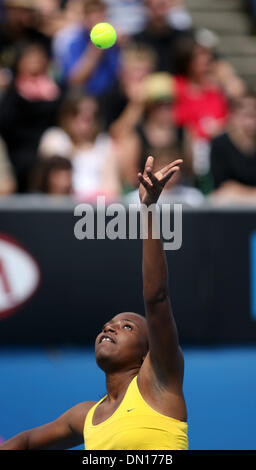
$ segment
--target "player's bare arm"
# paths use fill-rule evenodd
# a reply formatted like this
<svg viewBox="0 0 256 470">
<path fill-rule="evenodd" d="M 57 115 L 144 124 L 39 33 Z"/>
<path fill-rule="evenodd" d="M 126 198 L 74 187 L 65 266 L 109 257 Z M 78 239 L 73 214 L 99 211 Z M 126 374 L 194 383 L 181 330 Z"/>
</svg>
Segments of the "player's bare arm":
<svg viewBox="0 0 256 470">
<path fill-rule="evenodd" d="M 143 394 L 152 404 L 159 402 L 159 398 L 161 394 L 161 403 L 159 411 L 177 419 L 186 420 L 186 412 L 182 389 L 184 370 L 184 364 L 183 355 L 180 347 L 176 325 L 171 306 L 169 290 L 167 263 L 161 240 L 152 238 L 153 224 L 153 216 L 145 207 L 143 217 L 148 219 L 148 238 L 143 241 L 143 290 L 147 322 L 149 333 L 149 352 L 139 373 L 138 383 Z M 156 204 L 165 185 L 179 171 L 182 160 L 175 161 L 158 172 L 154 176 L 153 171 L 154 157 L 149 157 L 146 163 L 144 174 L 139 174 L 140 186 L 140 201 L 145 206 Z"/>
<path fill-rule="evenodd" d="M 54 421 L 39 427 L 20 433 L 4 443 L 0 446 L 0 450 L 63 450 L 75 447 L 83 443 L 83 428 L 85 419 L 88 412 L 95 402 L 86 402 L 77 405 L 69 410 Z"/>
</svg>

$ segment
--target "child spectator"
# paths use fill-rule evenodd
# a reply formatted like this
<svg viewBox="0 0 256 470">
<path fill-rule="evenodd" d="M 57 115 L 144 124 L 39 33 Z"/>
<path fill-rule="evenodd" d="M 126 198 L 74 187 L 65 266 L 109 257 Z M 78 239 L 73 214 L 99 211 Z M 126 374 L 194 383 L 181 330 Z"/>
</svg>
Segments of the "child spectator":
<svg viewBox="0 0 256 470">
<path fill-rule="evenodd" d="M 32 189 L 34 191 L 46 194 L 51 195 L 65 196 L 72 195 L 73 191 L 72 186 L 72 165 L 69 159 L 57 155 L 51 157 L 47 159 L 41 159 L 36 170 L 35 174 L 34 183 Z"/>
</svg>

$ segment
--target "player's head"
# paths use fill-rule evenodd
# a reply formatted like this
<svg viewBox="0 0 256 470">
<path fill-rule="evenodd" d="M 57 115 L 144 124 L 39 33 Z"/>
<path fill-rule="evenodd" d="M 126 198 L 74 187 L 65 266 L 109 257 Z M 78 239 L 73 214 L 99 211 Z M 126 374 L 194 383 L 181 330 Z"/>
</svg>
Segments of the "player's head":
<svg viewBox="0 0 256 470">
<path fill-rule="evenodd" d="M 148 351 L 148 332 L 146 319 L 140 315 L 129 312 L 125 312 L 117 315 L 105 324 L 101 332 L 97 337 L 95 343 L 95 348 L 96 360 L 99 367 L 107 373 L 116 371 L 125 370 L 138 369 L 142 364 Z"/>
</svg>

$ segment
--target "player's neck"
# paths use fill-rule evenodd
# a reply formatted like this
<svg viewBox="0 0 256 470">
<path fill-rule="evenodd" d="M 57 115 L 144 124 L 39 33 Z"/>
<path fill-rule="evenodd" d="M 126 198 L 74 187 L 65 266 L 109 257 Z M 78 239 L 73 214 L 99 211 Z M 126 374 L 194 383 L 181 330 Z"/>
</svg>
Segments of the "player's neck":
<svg viewBox="0 0 256 470">
<path fill-rule="evenodd" d="M 108 399 L 111 403 L 117 400 L 124 394 L 133 378 L 138 375 L 139 371 L 139 368 L 138 368 L 123 372 L 117 372 L 106 374 L 106 387 L 108 395 Z"/>
</svg>

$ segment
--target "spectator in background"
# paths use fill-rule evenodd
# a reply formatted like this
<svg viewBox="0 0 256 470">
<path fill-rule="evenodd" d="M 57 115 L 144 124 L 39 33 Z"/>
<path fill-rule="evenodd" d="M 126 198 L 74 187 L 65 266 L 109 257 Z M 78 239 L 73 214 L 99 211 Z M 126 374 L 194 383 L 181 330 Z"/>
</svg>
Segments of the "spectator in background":
<svg viewBox="0 0 256 470">
<path fill-rule="evenodd" d="M 122 137 L 123 133 L 127 133 L 138 121 L 142 115 L 143 107 L 141 101 L 141 91 L 144 79 L 154 71 L 156 63 L 156 55 L 152 49 L 144 45 L 131 44 L 122 50 L 120 64 L 120 70 L 118 76 L 118 80 L 107 93 L 102 96 L 100 100 L 101 109 L 101 113 L 103 117 L 105 129 L 109 130 L 112 136 L 116 139 Z"/>
<path fill-rule="evenodd" d="M 55 58 L 59 68 L 63 83 L 69 86 L 76 86 L 82 88 L 88 94 L 96 96 L 100 96 L 109 89 L 116 80 L 119 67 L 119 50 L 116 45 L 111 48 L 106 50 L 102 50 L 94 46 L 90 40 L 90 29 L 97 23 L 106 21 L 107 15 L 106 4 L 101 0 L 84 0 L 84 15 L 79 25 L 74 25 L 73 29 L 65 30 L 59 33 L 55 39 L 53 49 Z"/>
<path fill-rule="evenodd" d="M 37 12 L 40 19 L 40 31 L 50 37 L 55 37 L 54 44 L 57 40 L 59 47 L 64 46 L 63 41 L 66 42 L 69 38 L 70 32 L 81 27 L 81 19 L 84 15 L 84 0 L 43 0 L 45 1 L 37 0 L 33 0 Z"/>
<path fill-rule="evenodd" d="M 170 73 L 174 73 L 175 70 L 174 65 L 173 54 L 177 44 L 181 38 L 192 35 L 191 34 L 190 30 L 184 30 L 176 29 L 168 23 L 169 14 L 172 1 L 168 0 L 144 0 L 147 13 L 147 21 L 144 29 L 140 32 L 132 36 L 132 40 L 138 43 L 142 43 L 147 45 L 155 51 L 157 58 L 157 63 L 156 67 L 157 71 L 164 71 Z"/>
<path fill-rule="evenodd" d="M 10 83 L 12 76 L 12 69 L 15 63 L 17 50 L 21 42 L 34 42 L 39 43 L 45 47 L 48 53 L 50 53 L 51 47 L 51 39 L 46 35 L 39 31 L 39 18 L 37 14 L 32 0 L 4 0 L 5 16 L 3 24 L 0 25 L 0 91 L 6 88 Z"/>
<path fill-rule="evenodd" d="M 119 35 L 125 35 L 129 36 L 138 32 L 144 27 L 145 21 L 145 9 L 142 0 L 106 0 L 106 4 L 108 5 L 109 16 L 109 20 L 111 24 L 115 27 Z"/>
<path fill-rule="evenodd" d="M 253 31 L 255 35 L 256 16 L 256 0 L 247 0 L 246 4 L 246 8 L 248 5 L 248 14 L 249 12 L 252 16 L 253 24 L 254 28 Z"/>
<path fill-rule="evenodd" d="M 169 23 L 174 29 L 183 30 L 187 30 L 191 28 L 192 26 L 192 19 L 184 4 L 184 0 L 171 0 L 170 3 L 170 7 L 168 17 Z"/>
<path fill-rule="evenodd" d="M 0 139 L 0 196 L 11 194 L 15 192 L 16 190 L 16 182 L 14 172 L 11 164 L 9 160 L 7 149 L 5 144 L 1 137 Z"/>
<path fill-rule="evenodd" d="M 223 57 L 218 53 L 219 38 L 214 32 L 208 29 L 204 28 L 199 28 L 194 32 L 194 36 L 196 43 L 205 49 L 209 50 L 212 55 L 212 71 L 211 69 L 212 78 L 217 85 L 221 88 L 227 98 L 231 100 L 236 99 L 240 97 L 244 94 L 246 90 L 246 86 L 243 80 L 238 75 L 232 65 Z"/>
<path fill-rule="evenodd" d="M 131 127 L 124 128 L 120 138 L 117 140 L 118 152 L 123 183 L 127 191 L 138 186 L 137 174 L 144 168 L 148 155 L 154 155 L 157 163 L 159 154 L 166 158 L 168 157 L 170 162 L 176 159 L 181 155 L 184 161 L 182 171 L 182 184 L 192 184 L 189 178 L 191 173 L 190 165 L 190 161 L 187 162 L 184 152 L 183 136 L 176 127 L 173 118 L 172 108 L 175 101 L 175 90 L 173 77 L 169 74 L 162 72 L 152 74 L 145 78 L 142 84 L 141 104 L 142 110 L 139 120 Z"/>
<path fill-rule="evenodd" d="M 227 132 L 216 138 L 212 141 L 211 154 L 212 171 L 214 179 L 214 186 L 216 190 L 213 194 L 214 200 L 218 201 L 239 200 L 252 201 L 256 202 L 256 96 L 253 94 L 248 94 L 233 103 L 229 126 Z"/>
<path fill-rule="evenodd" d="M 177 73 L 175 78 L 176 88 L 176 100 L 174 106 L 174 118 L 177 126 L 187 131 L 187 155 L 190 154 L 191 164 L 197 185 L 203 193 L 208 194 L 212 189 L 212 181 L 210 171 L 210 147 L 209 143 L 211 139 L 222 132 L 226 123 L 228 115 L 228 105 L 227 100 L 216 80 L 213 69 L 214 59 L 211 49 L 198 43 L 194 38 L 186 38 L 179 42 L 175 51 L 175 61 Z"/>
<path fill-rule="evenodd" d="M 72 195 L 73 191 L 72 186 L 72 164 L 70 160 L 58 155 L 55 155 L 51 157 L 46 159 L 41 159 L 35 172 L 35 176 L 32 188 L 30 188 L 34 191 L 50 195 L 65 196 Z"/>
<path fill-rule="evenodd" d="M 122 126 L 119 119 L 119 137 L 117 143 L 119 150 L 120 164 L 122 179 L 123 183 L 127 190 L 134 188 L 138 186 L 138 181 L 137 174 L 144 169 L 146 160 L 149 155 L 154 155 L 157 160 L 159 153 L 169 154 L 169 157 L 173 156 L 173 160 L 177 159 L 178 147 L 178 138 L 177 131 L 172 121 L 170 109 L 174 97 L 173 94 L 172 77 L 168 74 L 163 72 L 149 75 L 141 82 L 141 86 L 139 91 L 140 97 L 140 112 L 136 120 L 130 121 L 129 125 L 125 119 Z"/>
<path fill-rule="evenodd" d="M 40 31 L 48 37 L 51 38 L 56 34 L 58 30 L 64 26 L 66 22 L 65 13 L 63 6 L 63 2 L 60 0 L 33 0 L 33 4 L 38 16 L 40 23 L 39 22 Z"/>
<path fill-rule="evenodd" d="M 256 24 L 256 0 L 251 0 L 252 9 L 254 21 Z"/>
<path fill-rule="evenodd" d="M 4 9 L 3 0 L 0 0 L 0 26 L 5 20 L 5 13 Z"/>
<path fill-rule="evenodd" d="M 228 115 L 228 105 L 224 95 L 216 82 L 213 70 L 214 58 L 210 49 L 199 44 L 193 38 L 186 38 L 178 43 L 175 53 L 176 79 L 175 77 L 177 94 L 175 108 L 176 123 L 180 126 L 189 128 L 192 134 L 196 137 L 201 137 L 210 139 L 222 131 Z"/>
<path fill-rule="evenodd" d="M 119 39 L 121 38 L 122 44 L 131 36 L 141 32 L 145 27 L 147 20 L 147 9 L 143 0 L 106 0 L 108 7 L 109 17 L 109 21 L 114 25 L 117 30 Z M 173 28 L 179 30 L 189 29 L 193 25 L 189 14 L 185 8 L 182 0 L 169 0 L 169 7 L 166 19 L 167 23 Z"/>
<path fill-rule="evenodd" d="M 21 48 L 16 61 L 13 81 L 4 95 L 0 104 L 0 133 L 6 142 L 10 159 L 12 163 L 16 174 L 19 192 L 26 192 L 29 188 L 29 176 L 36 162 L 38 144 L 42 134 L 48 127 L 54 124 L 61 95 L 58 87 L 48 74 L 49 63 L 49 58 L 44 48 L 39 44 L 28 44 Z"/>
<path fill-rule="evenodd" d="M 71 111 L 63 111 L 62 116 L 59 123 L 60 127 L 56 126 L 52 126 L 44 132 L 40 140 L 38 148 L 38 153 L 39 157 L 48 158 L 55 154 L 59 154 L 61 156 L 66 158 L 71 159 L 73 150 L 73 144 L 71 139 L 67 132 L 64 129 L 66 128 L 68 131 L 69 121 L 72 122 L 75 112 Z M 65 126 L 64 121 L 68 121 Z"/>
<path fill-rule="evenodd" d="M 88 96 L 80 97 L 74 97 L 72 96 L 67 98 L 62 107 L 60 114 L 60 128 L 54 130 L 58 145 L 62 139 L 66 146 L 66 157 L 69 152 L 73 168 L 73 189 L 76 196 L 81 200 L 85 200 L 95 202 L 98 195 L 104 195 L 110 200 L 114 200 L 119 197 L 120 191 L 120 182 L 115 147 L 111 138 L 105 133 L 101 132 L 99 110 L 97 100 L 93 97 Z M 50 129 L 44 135 L 40 143 L 39 149 L 42 156 L 46 159 L 54 149 L 53 135 L 49 140 L 49 134 L 54 131 Z M 51 150 L 47 149 L 47 140 L 50 145 Z M 63 147 L 60 145 L 59 150 Z"/>
</svg>

